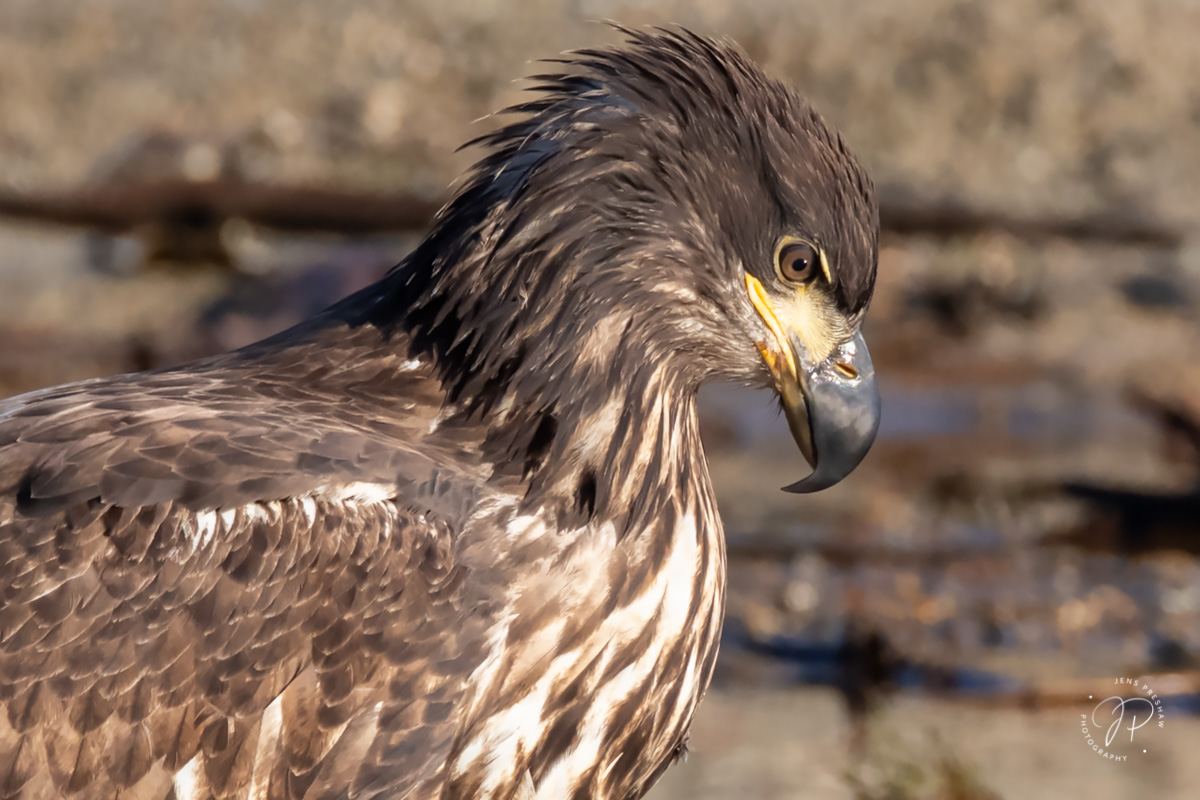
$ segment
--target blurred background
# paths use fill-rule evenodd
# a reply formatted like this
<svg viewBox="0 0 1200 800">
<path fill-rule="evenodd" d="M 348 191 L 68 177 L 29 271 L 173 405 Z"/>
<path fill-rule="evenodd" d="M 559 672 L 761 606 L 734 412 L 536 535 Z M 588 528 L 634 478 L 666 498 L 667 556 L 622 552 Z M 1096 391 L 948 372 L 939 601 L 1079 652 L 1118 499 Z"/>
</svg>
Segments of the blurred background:
<svg viewBox="0 0 1200 800">
<path fill-rule="evenodd" d="M 805 470 L 768 395 L 715 386 L 703 396 L 705 437 L 728 533 L 731 584 L 726 638 L 715 684 L 696 721 L 687 764 L 672 769 L 651 797 L 673 798 L 1192 798 L 1200 796 L 1200 191 L 1200 3 L 1195 0 L 917 0 L 913 2 L 517 0 L 355 0 L 4 0 L 0 5 L 0 397 L 75 379 L 168 365 L 247 343 L 285 327 L 378 277 L 405 254 L 474 152 L 454 149 L 494 123 L 472 121 L 518 99 L 534 59 L 619 38 L 599 18 L 633 25 L 674 23 L 734 39 L 760 63 L 807 94 L 869 167 L 882 194 L 880 279 L 867 330 L 885 393 L 881 440 L 855 476 L 832 491 L 803 499 L 777 491 Z M 1121 677 L 1141 680 L 1164 700 L 1164 722 L 1140 729 L 1121 763 L 1097 755 L 1080 724 Z"/>
</svg>

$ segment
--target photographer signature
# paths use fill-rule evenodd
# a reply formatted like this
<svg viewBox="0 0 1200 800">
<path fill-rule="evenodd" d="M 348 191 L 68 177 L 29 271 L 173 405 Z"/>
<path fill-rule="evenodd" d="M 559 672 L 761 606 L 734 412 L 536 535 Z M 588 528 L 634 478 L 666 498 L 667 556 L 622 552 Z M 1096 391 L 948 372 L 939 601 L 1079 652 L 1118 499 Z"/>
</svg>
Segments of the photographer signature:
<svg viewBox="0 0 1200 800">
<path fill-rule="evenodd" d="M 1092 723 L 1097 726 L 1101 724 L 1096 718 L 1097 713 L 1109 703 L 1113 706 L 1109 716 L 1117 717 L 1108 727 L 1105 738 L 1105 747 L 1110 746 L 1112 741 L 1120 727 L 1128 707 L 1132 718 L 1127 729 L 1130 733 L 1130 741 L 1132 741 L 1134 732 L 1147 724 L 1154 717 L 1155 709 L 1154 705 L 1149 699 L 1140 697 L 1124 698 L 1117 696 L 1111 696 L 1097 704 L 1092 713 Z M 1138 712 L 1141 707 L 1137 704 L 1144 704 L 1147 711 L 1146 716 L 1139 721 Z"/>
</svg>

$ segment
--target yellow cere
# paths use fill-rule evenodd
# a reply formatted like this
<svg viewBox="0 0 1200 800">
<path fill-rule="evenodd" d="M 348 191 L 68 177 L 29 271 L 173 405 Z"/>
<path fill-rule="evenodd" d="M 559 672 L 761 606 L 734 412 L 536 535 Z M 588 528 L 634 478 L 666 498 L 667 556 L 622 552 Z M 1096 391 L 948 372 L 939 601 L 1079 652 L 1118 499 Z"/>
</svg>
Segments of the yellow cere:
<svg viewBox="0 0 1200 800">
<path fill-rule="evenodd" d="M 769 296 L 760 281 L 747 273 L 746 278 L 747 289 L 753 304 L 777 339 L 782 350 L 786 355 L 794 374 L 798 374 L 785 331 L 793 331 L 805 346 L 812 363 L 823 361 L 841 344 L 850 338 L 852 332 L 844 316 L 837 309 L 832 298 L 820 288 L 800 286 L 782 296 Z"/>
<path fill-rule="evenodd" d="M 773 310 L 772 305 L 761 282 L 751 274 L 747 273 L 745 279 L 748 293 L 752 303 L 775 337 L 781 352 L 785 355 L 792 375 L 799 375 L 795 362 L 793 354 L 786 335 Z M 773 359 L 767 362 L 769 367 L 773 370 L 774 366 Z M 769 352 L 760 347 L 760 352 L 764 353 Z"/>
</svg>

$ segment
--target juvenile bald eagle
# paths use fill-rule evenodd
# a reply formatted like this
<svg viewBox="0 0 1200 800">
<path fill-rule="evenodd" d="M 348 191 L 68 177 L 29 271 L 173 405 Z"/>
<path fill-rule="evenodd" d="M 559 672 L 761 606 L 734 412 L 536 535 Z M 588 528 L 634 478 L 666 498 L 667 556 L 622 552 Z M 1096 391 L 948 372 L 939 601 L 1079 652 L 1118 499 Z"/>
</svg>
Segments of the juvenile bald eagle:
<svg viewBox="0 0 1200 800">
<path fill-rule="evenodd" d="M 625 47 L 575 53 L 501 129 L 480 140 L 488 151 L 415 251 L 384 279 L 296 328 L 239 351 L 169 370 L 94 380 L 27 394 L 0 406 L 0 797 L 255 798 L 639 798 L 677 753 L 712 672 L 722 618 L 725 570 L 722 531 L 697 428 L 696 388 L 710 377 L 772 385 L 814 473 L 792 489 L 823 489 L 853 470 L 874 437 L 878 408 L 869 358 L 858 330 L 873 289 L 878 215 L 869 180 L 840 139 L 803 100 L 726 45 L 677 31 L 629 33 Z"/>
</svg>

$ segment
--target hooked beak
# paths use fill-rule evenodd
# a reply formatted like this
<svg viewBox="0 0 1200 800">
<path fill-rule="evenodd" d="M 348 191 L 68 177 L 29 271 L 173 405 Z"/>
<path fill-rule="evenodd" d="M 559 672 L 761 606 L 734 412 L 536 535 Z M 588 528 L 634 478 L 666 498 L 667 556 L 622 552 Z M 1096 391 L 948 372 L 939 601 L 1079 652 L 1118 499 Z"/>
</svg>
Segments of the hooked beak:
<svg viewBox="0 0 1200 800">
<path fill-rule="evenodd" d="M 785 331 L 774 312 L 763 287 L 753 276 L 747 275 L 746 280 L 751 300 L 773 334 L 776 342 L 758 344 L 761 355 L 774 379 L 790 429 L 799 448 L 814 470 L 809 476 L 784 488 L 787 492 L 810 493 L 833 486 L 851 473 L 863 459 L 873 443 L 880 422 L 880 402 L 870 355 L 861 333 L 839 346 L 824 360 L 815 363 L 809 358 L 806 346 L 795 331 Z"/>
</svg>

